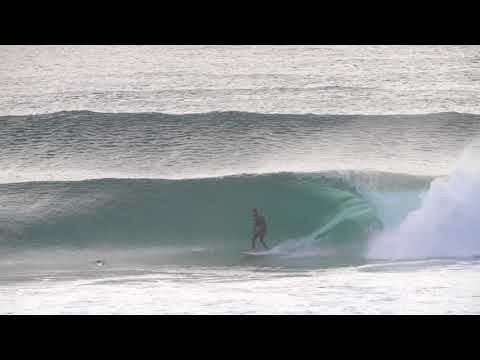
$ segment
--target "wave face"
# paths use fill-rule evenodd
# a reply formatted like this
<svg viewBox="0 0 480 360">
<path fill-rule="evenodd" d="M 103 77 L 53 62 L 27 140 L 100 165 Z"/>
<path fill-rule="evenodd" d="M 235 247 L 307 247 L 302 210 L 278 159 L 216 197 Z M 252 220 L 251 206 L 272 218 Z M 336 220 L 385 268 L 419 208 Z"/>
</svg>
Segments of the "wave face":
<svg viewBox="0 0 480 360">
<path fill-rule="evenodd" d="M 299 253 L 316 249 L 361 257 L 372 230 L 380 230 L 383 225 L 375 205 L 358 188 L 350 175 L 312 173 L 308 174 L 281 173 L 277 174 L 242 176 L 206 179 L 170 180 L 135 179 L 108 179 L 73 182 L 43 182 L 0 185 L 2 206 L 2 220 L 1 245 L 4 251 L 17 249 L 40 249 L 52 247 L 84 249 L 106 246 L 122 248 L 174 247 L 214 251 L 217 256 L 236 256 L 250 246 L 251 226 L 250 209 L 255 206 L 266 216 L 268 224 L 268 243 L 279 253 Z M 418 187 L 423 181 L 416 178 L 409 186 Z"/>
</svg>

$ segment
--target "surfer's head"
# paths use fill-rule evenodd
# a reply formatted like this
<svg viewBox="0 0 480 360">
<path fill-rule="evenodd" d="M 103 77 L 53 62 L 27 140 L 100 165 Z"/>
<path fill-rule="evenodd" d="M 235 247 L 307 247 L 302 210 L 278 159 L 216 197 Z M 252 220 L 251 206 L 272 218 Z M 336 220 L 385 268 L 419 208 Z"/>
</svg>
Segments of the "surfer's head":
<svg viewBox="0 0 480 360">
<path fill-rule="evenodd" d="M 257 216 L 258 214 L 258 210 L 255 208 L 253 208 L 252 211 L 253 216 Z"/>
</svg>

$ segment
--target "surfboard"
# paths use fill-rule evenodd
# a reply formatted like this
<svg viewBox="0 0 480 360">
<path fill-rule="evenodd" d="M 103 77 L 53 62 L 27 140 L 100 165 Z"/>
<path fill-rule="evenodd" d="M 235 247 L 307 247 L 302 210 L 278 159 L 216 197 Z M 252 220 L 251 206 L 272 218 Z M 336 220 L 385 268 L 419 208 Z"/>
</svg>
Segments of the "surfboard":
<svg viewBox="0 0 480 360">
<path fill-rule="evenodd" d="M 269 252 L 271 251 L 245 251 L 241 254 L 252 256 L 264 256 L 272 254 Z"/>
</svg>

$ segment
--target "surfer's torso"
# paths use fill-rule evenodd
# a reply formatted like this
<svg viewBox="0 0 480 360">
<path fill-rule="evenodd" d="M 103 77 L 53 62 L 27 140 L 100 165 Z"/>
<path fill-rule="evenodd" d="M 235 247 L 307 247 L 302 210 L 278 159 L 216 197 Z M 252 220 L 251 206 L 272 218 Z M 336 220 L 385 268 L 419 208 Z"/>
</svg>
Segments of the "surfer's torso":
<svg viewBox="0 0 480 360">
<path fill-rule="evenodd" d="M 267 228 L 266 223 L 264 216 L 258 215 L 255 218 L 255 223 L 254 225 L 257 232 L 266 232 Z"/>
</svg>

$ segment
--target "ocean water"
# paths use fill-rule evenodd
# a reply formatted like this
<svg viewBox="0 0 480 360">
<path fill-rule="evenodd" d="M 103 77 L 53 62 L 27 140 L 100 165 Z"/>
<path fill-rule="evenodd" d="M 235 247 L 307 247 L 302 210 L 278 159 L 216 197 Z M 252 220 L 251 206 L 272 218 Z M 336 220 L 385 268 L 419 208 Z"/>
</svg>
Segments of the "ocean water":
<svg viewBox="0 0 480 360">
<path fill-rule="evenodd" d="M 480 314 L 480 160 L 480 46 L 0 46 L 0 314 Z M 267 219 L 269 249 L 254 256 L 242 254 L 251 246 L 251 209 L 256 206 Z"/>
</svg>

